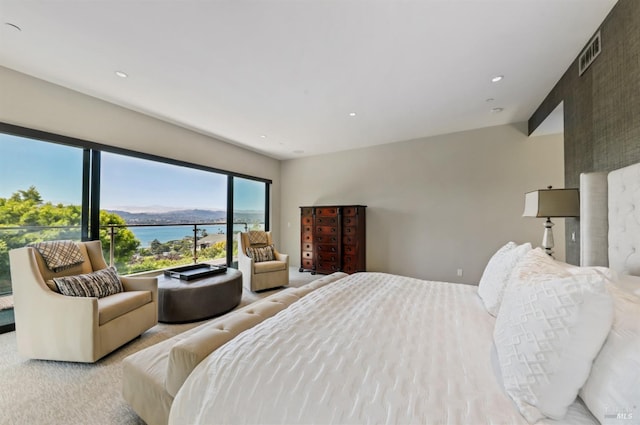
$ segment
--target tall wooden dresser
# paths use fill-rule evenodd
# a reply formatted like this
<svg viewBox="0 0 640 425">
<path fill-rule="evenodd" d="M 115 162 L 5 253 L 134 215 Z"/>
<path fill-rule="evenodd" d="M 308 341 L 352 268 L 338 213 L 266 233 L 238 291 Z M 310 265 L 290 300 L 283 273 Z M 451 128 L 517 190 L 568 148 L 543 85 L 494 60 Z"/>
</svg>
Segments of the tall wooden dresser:
<svg viewBox="0 0 640 425">
<path fill-rule="evenodd" d="M 313 274 L 317 273 L 328 274 L 338 271 L 342 271 L 350 274 L 366 270 L 366 206 L 358 205 L 342 205 L 338 206 L 301 206 L 301 263 L 300 272 L 309 271 Z"/>
</svg>

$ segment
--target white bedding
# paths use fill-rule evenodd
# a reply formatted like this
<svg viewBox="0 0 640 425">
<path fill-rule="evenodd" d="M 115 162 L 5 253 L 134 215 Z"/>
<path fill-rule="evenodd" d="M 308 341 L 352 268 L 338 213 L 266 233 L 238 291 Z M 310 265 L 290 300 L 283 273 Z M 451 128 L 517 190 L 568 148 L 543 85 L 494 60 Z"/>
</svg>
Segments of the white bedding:
<svg viewBox="0 0 640 425">
<path fill-rule="evenodd" d="M 339 280 L 306 296 L 274 317 L 247 331 L 215 352 L 199 365 L 184 384 L 173 403 L 169 423 L 175 425 L 225 423 L 354 423 L 527 424 L 503 389 L 491 366 L 492 336 L 495 319 L 486 312 L 474 286 L 426 281 L 379 273 L 359 273 Z M 586 424 L 597 423 L 582 404 L 574 403 L 563 423 Z"/>
</svg>

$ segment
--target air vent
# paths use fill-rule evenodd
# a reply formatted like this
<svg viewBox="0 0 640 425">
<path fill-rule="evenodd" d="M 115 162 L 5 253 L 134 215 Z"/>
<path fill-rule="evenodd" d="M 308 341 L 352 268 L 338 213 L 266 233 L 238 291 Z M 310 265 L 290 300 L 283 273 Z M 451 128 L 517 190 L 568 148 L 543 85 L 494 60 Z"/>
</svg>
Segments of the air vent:
<svg viewBox="0 0 640 425">
<path fill-rule="evenodd" d="M 582 52 L 579 57 L 579 75 L 581 76 L 593 62 L 601 52 L 601 36 L 599 30 L 590 41 Z"/>
</svg>

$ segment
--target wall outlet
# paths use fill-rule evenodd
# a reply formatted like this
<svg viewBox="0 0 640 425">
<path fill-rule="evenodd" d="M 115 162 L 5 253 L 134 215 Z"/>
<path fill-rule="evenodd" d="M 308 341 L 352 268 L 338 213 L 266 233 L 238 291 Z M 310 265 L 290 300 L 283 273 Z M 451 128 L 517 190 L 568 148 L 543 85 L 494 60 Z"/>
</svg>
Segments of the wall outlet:
<svg viewBox="0 0 640 425">
<path fill-rule="evenodd" d="M 458 270 L 457 268 L 457 275 L 458 277 L 462 277 L 463 275 L 463 269 L 459 268 Z"/>
</svg>

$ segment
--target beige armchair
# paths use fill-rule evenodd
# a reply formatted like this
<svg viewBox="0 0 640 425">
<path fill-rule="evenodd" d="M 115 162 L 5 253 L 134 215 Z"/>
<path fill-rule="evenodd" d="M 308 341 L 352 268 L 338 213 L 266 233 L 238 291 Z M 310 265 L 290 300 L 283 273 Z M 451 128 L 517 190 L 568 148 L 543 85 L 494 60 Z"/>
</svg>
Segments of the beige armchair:
<svg viewBox="0 0 640 425">
<path fill-rule="evenodd" d="M 100 241 L 77 243 L 85 259 L 83 263 L 59 272 L 49 271 L 43 258 L 35 248 L 27 247 L 10 250 L 10 266 L 13 289 L 17 344 L 20 354 L 29 358 L 81 362 L 94 362 L 157 324 L 158 315 L 157 292 L 157 278 L 142 278 L 120 277 L 124 291 L 101 298 L 65 296 L 55 291 L 55 285 L 48 286 L 47 282 L 56 277 L 89 273 L 106 268 Z"/>
<path fill-rule="evenodd" d="M 260 242 L 251 242 L 249 232 L 242 232 L 238 234 L 238 265 L 243 277 L 243 286 L 251 291 L 257 291 L 289 285 L 289 255 L 280 253 L 274 248 L 274 260 L 257 262 L 252 258 L 247 255 L 248 248 L 262 248 L 269 245 L 273 245 L 271 232 L 251 232 L 252 236 L 257 236 Z"/>
</svg>

